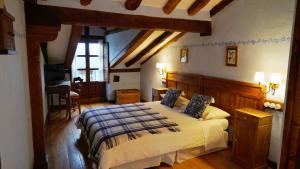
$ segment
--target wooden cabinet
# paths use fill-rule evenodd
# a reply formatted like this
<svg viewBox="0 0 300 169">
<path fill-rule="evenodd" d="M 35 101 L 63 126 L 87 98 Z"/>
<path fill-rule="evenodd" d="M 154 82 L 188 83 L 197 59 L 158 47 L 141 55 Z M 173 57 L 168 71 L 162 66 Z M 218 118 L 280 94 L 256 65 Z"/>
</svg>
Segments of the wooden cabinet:
<svg viewBox="0 0 300 169">
<path fill-rule="evenodd" d="M 119 104 L 126 104 L 140 102 L 140 91 L 136 89 L 125 89 L 123 90 L 117 90 L 116 93 L 116 103 Z"/>
<path fill-rule="evenodd" d="M 233 152 L 233 160 L 242 166 L 246 169 L 262 169 L 267 167 L 267 161 L 270 143 L 271 130 L 272 124 L 272 114 L 260 111 L 255 109 L 249 108 L 243 108 L 241 109 L 237 109 L 235 113 L 234 126 Z"/>
<path fill-rule="evenodd" d="M 14 34 L 13 25 L 14 17 L 9 14 L 5 9 L 0 9 L 0 54 L 11 54 L 15 52 L 15 47 Z"/>
<path fill-rule="evenodd" d="M 169 88 L 152 88 L 152 101 L 160 101 L 162 99 L 160 95 L 163 94 L 165 94 L 168 89 Z"/>
</svg>

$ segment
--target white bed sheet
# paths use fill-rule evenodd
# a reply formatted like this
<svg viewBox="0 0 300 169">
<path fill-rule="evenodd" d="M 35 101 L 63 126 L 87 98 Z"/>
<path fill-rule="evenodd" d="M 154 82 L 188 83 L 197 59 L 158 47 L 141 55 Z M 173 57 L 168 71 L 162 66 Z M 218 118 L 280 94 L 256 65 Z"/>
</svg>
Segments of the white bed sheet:
<svg viewBox="0 0 300 169">
<path fill-rule="evenodd" d="M 172 132 L 168 133 L 149 135 L 144 136 L 138 139 L 123 143 L 118 146 L 100 153 L 100 157 L 101 159 L 98 168 L 100 169 L 121 168 L 119 166 L 124 166 L 128 163 L 141 161 L 141 166 L 143 166 L 142 159 L 149 159 L 150 163 L 152 158 L 153 165 L 158 162 L 157 157 L 162 158 L 170 158 L 169 162 L 172 162 L 171 158 L 174 159 L 176 151 L 189 149 L 197 147 L 203 147 L 206 152 L 216 149 L 226 148 L 227 144 L 227 140 L 224 137 L 224 131 L 228 126 L 228 121 L 225 119 L 221 119 L 202 121 L 191 117 L 183 113 L 179 110 L 175 110 L 160 104 L 160 102 L 147 102 L 146 105 L 152 108 L 152 110 L 160 113 L 179 125 L 181 132 L 175 133 Z M 163 162 L 168 161 L 168 159 L 161 159 Z"/>
</svg>

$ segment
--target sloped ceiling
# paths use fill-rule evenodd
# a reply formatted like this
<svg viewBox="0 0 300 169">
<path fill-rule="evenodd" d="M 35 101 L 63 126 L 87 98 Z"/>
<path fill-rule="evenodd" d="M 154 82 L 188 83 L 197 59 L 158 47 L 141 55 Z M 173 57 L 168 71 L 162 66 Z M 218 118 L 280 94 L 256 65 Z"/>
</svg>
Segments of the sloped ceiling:
<svg viewBox="0 0 300 169">
<path fill-rule="evenodd" d="M 67 51 L 69 41 L 71 30 L 71 25 L 62 25 L 61 28 L 60 32 L 59 32 L 57 37 L 56 40 L 49 42 L 48 43 L 48 55 L 49 63 L 53 64 L 57 64 L 64 63 Z"/>
<path fill-rule="evenodd" d="M 156 8 L 160 8 L 160 9 L 165 5 L 168 0 L 143 0 L 141 4 L 141 6 L 146 6 Z M 191 5 L 191 4 L 195 2 L 195 0 L 182 0 L 176 7 L 176 9 L 183 10 L 184 10 L 188 9 Z M 201 10 L 206 11 L 208 11 L 212 9 L 215 5 L 221 1 L 222 0 L 212 0 Z M 125 0 L 112 0 L 114 1 L 124 3 Z"/>
<path fill-rule="evenodd" d="M 132 11 L 124 9 L 124 4 L 125 0 L 93 0 L 89 6 L 83 6 L 80 4 L 80 0 L 38 0 L 38 4 L 45 5 L 57 6 L 75 8 L 85 9 L 92 10 L 109 12 L 129 14 L 140 15 L 159 17 L 170 18 L 192 19 L 193 20 L 206 20 L 210 21 L 211 19 L 209 12 L 213 7 L 222 0 L 212 0 L 200 11 L 194 16 L 190 16 L 187 14 L 187 10 L 195 0 L 182 0 L 171 14 L 167 15 L 163 12 L 162 8 L 167 0 L 143 0 L 140 6 L 137 10 Z"/>
</svg>

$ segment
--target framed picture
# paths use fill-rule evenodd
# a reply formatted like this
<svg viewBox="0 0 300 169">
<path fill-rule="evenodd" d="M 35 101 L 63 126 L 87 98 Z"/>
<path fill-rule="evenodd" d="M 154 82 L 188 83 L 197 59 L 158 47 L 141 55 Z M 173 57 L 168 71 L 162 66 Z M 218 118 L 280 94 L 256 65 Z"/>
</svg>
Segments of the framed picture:
<svg viewBox="0 0 300 169">
<path fill-rule="evenodd" d="M 238 47 L 236 46 L 227 46 L 226 49 L 226 66 L 237 66 L 238 58 Z"/>
<path fill-rule="evenodd" d="M 187 63 L 188 61 L 188 48 L 184 48 L 180 50 L 180 62 L 183 63 Z"/>
</svg>

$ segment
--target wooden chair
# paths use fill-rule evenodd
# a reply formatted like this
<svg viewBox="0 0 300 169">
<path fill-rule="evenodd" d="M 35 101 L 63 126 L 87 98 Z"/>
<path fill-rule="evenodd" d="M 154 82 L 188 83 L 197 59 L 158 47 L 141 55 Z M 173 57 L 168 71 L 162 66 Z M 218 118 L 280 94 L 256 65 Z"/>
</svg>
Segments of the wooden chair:
<svg viewBox="0 0 300 169">
<path fill-rule="evenodd" d="M 83 79 L 79 78 L 81 77 L 75 77 L 77 78 L 73 78 L 73 81 L 71 85 L 70 97 L 71 103 L 71 108 L 74 112 L 76 110 L 76 106 L 79 110 L 79 114 L 81 114 L 80 99 L 81 99 L 80 95 L 81 97 Z"/>
<path fill-rule="evenodd" d="M 60 112 L 62 107 L 62 103 L 65 103 L 65 106 L 64 106 L 66 110 L 66 117 L 70 116 L 69 117 L 70 120 L 71 118 L 71 112 L 70 105 L 71 107 L 70 96 L 70 90 L 71 92 L 70 86 L 66 85 L 62 85 L 57 87 L 56 91 L 59 96 L 59 112 Z"/>
</svg>

